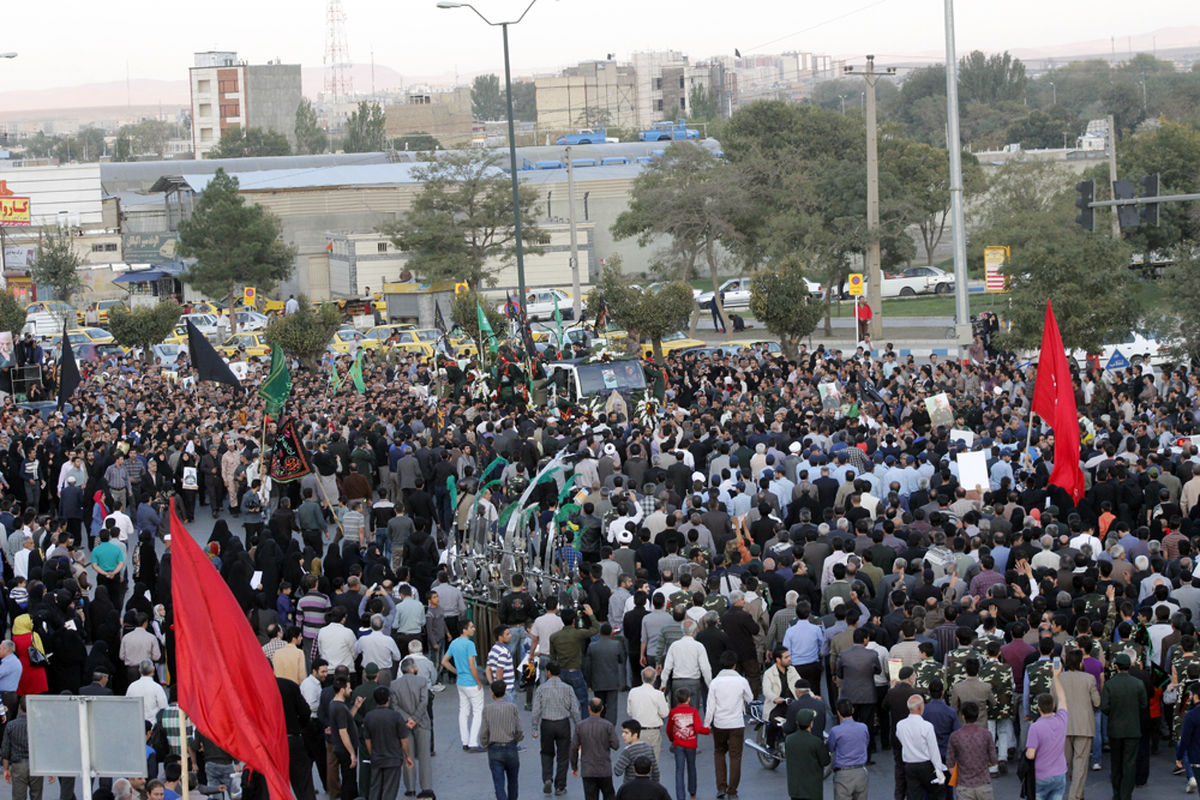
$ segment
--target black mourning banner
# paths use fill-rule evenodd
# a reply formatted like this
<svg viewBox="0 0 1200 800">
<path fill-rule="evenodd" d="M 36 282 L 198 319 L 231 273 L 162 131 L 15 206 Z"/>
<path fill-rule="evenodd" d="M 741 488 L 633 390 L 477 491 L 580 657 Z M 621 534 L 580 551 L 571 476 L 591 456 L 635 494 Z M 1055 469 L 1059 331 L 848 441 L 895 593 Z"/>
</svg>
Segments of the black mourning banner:
<svg viewBox="0 0 1200 800">
<path fill-rule="evenodd" d="M 293 418 L 288 418 L 278 428 L 269 468 L 269 476 L 274 481 L 286 483 L 300 478 L 312 472 L 309 457 L 302 442 L 295 429 Z"/>
</svg>

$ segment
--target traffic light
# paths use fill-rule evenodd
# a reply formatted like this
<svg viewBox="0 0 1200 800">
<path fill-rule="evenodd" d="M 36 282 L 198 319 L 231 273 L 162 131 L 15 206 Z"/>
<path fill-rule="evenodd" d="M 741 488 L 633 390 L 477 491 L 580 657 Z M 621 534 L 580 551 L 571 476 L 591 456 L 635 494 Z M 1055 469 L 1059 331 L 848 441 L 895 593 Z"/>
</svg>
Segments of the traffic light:
<svg viewBox="0 0 1200 800">
<path fill-rule="evenodd" d="M 1141 223 L 1136 205 L 1115 206 L 1117 210 L 1120 228 L 1136 227 Z M 1117 180 L 1112 182 L 1113 190 L 1113 199 L 1118 200 L 1127 200 L 1135 198 L 1135 183 L 1130 180 Z"/>
<path fill-rule="evenodd" d="M 1143 190 L 1141 197 L 1146 198 L 1159 196 L 1160 188 L 1159 174 L 1144 175 L 1139 181 Z M 1159 226 L 1159 202 L 1141 204 L 1140 210 L 1141 224 Z"/>
<path fill-rule="evenodd" d="M 1094 231 L 1094 211 L 1089 205 L 1094 201 L 1095 183 L 1092 179 L 1078 182 L 1075 189 L 1081 194 L 1074 204 L 1081 210 L 1076 218 L 1076 222 L 1089 232 Z"/>
</svg>

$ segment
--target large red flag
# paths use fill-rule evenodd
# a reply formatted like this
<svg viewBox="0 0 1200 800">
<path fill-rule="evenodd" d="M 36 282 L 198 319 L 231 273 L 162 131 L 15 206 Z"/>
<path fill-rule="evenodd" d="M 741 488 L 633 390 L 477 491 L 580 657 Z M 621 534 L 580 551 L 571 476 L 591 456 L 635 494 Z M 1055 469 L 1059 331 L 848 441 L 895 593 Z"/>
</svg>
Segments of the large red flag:
<svg viewBox="0 0 1200 800">
<path fill-rule="evenodd" d="M 292 799 L 288 770 L 289 756 L 282 702 L 273 671 L 232 592 L 176 515 L 173 500 L 170 508 L 172 541 L 172 590 L 179 705 L 192 719 L 196 727 L 227 752 L 267 778 L 271 800 Z"/>
<path fill-rule="evenodd" d="M 1080 465 L 1080 441 L 1077 409 L 1072 379 L 1065 350 L 1050 300 L 1048 298 L 1032 406 L 1033 411 L 1052 427 L 1055 433 L 1054 466 L 1048 483 L 1059 486 L 1068 492 L 1076 503 L 1084 496 L 1085 482 Z"/>
</svg>

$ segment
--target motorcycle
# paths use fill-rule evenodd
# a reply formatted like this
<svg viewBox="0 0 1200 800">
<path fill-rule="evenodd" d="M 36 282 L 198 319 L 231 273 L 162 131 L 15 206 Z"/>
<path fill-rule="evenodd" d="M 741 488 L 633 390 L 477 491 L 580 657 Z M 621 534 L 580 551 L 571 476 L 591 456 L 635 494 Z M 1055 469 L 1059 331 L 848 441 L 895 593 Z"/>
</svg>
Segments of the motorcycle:
<svg viewBox="0 0 1200 800">
<path fill-rule="evenodd" d="M 782 733 L 783 717 L 771 719 L 764 713 L 764 703 L 760 699 L 747 704 L 747 714 L 750 718 L 754 731 L 753 738 L 746 741 L 746 745 L 755 751 L 761 765 L 768 770 L 774 770 L 785 758 L 783 744 L 785 739 Z M 768 746 L 768 731 L 772 725 L 776 727 L 775 747 Z"/>
</svg>

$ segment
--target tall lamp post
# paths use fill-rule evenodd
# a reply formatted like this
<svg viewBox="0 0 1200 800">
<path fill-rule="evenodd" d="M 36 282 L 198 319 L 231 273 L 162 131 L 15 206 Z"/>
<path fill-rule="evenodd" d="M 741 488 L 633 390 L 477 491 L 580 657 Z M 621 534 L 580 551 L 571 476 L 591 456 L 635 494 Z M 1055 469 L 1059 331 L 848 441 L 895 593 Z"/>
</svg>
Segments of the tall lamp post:
<svg viewBox="0 0 1200 800">
<path fill-rule="evenodd" d="M 511 183 L 513 196 L 514 230 L 519 297 L 520 320 L 525 320 L 526 291 L 525 281 L 522 227 L 515 146 L 515 132 L 508 38 L 508 26 L 520 23 L 537 0 L 531 0 L 519 17 L 515 20 L 499 22 L 492 22 L 470 3 L 455 2 L 451 0 L 440 0 L 436 7 L 444 9 L 469 8 L 487 24 L 494 27 L 501 27 L 503 40 L 505 78 Z"/>
</svg>

